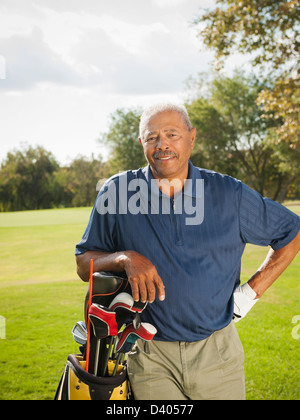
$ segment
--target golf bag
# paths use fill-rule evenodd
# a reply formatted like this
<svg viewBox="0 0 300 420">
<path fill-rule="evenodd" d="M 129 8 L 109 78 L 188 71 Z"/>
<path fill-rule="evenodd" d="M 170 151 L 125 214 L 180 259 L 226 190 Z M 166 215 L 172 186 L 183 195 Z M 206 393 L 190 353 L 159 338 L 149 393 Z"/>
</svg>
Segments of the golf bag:
<svg viewBox="0 0 300 420">
<path fill-rule="evenodd" d="M 116 361 L 108 361 L 108 376 L 100 377 L 86 371 L 85 351 L 82 355 L 76 355 L 70 354 L 67 359 L 67 363 L 63 373 L 55 396 L 55 400 L 125 400 L 130 398 L 130 388 L 127 373 L 126 361 L 121 364 L 115 369 Z M 103 272 L 98 273 L 94 273 L 93 278 L 91 294 L 90 293 L 91 281 L 87 292 L 84 305 L 84 310 L 86 325 L 88 321 L 88 312 L 89 296 L 91 296 L 92 302 L 101 305 L 108 307 L 116 295 L 122 292 L 130 291 L 127 278 L 119 274 L 117 276 L 113 273 Z M 95 353 L 96 339 L 92 335 L 91 342 L 90 352 Z M 101 342 L 101 347 L 100 352 L 106 348 L 107 343 L 104 338 Z M 112 377 L 113 371 L 115 373 Z"/>
<path fill-rule="evenodd" d="M 115 376 L 103 377 L 98 377 L 85 371 L 85 366 L 86 362 L 82 360 L 82 356 L 70 355 L 69 354 L 66 367 L 63 374 L 55 396 L 55 400 L 124 400 L 128 399 L 129 391 L 129 385 L 127 377 L 127 369 L 126 364 L 118 366 L 117 375 Z M 109 362 L 108 367 L 109 373 L 113 372 L 114 364 Z"/>
</svg>

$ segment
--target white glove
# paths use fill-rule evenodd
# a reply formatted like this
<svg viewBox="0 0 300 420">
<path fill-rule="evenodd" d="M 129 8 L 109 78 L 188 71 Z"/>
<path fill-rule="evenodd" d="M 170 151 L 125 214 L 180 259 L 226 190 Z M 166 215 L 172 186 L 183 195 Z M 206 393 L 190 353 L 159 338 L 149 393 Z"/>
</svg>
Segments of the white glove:
<svg viewBox="0 0 300 420">
<path fill-rule="evenodd" d="M 239 320 L 240 320 L 245 317 L 245 316 L 259 299 L 255 299 L 256 295 L 256 292 L 252 289 L 248 283 L 244 283 L 246 284 L 241 285 L 235 290 L 234 295 L 234 310 L 233 319 L 236 324 Z"/>
</svg>

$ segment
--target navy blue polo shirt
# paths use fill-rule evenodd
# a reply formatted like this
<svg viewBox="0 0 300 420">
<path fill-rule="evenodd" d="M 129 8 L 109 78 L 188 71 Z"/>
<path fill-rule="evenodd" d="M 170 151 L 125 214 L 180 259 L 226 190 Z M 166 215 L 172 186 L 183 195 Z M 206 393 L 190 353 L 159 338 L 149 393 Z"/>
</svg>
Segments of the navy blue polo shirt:
<svg viewBox="0 0 300 420">
<path fill-rule="evenodd" d="M 76 248 L 76 254 L 81 254 L 89 250 L 112 252 L 131 250 L 141 253 L 153 263 L 164 283 L 166 297 L 163 303 L 157 299 L 142 312 L 142 321 L 152 323 L 157 329 L 156 340 L 193 342 L 205 339 L 215 331 L 223 328 L 231 322 L 233 314 L 233 294 L 240 281 L 241 259 L 246 243 L 250 243 L 263 246 L 270 246 L 275 250 L 283 247 L 295 238 L 300 228 L 300 218 L 280 204 L 263 197 L 241 182 L 229 176 L 195 167 L 189 161 L 189 177 L 182 192 L 173 200 L 168 196 L 161 193 L 153 177 L 150 167 L 122 173 L 109 179 L 102 188 L 98 196 L 87 227 L 82 239 Z"/>
</svg>

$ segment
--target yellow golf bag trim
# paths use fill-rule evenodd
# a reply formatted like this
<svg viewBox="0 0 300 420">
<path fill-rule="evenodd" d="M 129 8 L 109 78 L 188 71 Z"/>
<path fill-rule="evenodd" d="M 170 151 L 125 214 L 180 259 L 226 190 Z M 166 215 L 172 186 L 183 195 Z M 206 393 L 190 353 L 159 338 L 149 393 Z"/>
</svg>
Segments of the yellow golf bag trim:
<svg viewBox="0 0 300 420">
<path fill-rule="evenodd" d="M 74 355 L 69 355 L 68 357 L 67 364 L 61 379 L 58 389 L 56 393 L 55 400 L 125 400 L 128 398 L 129 390 L 127 375 L 127 369 L 126 365 L 119 365 L 117 369 L 116 376 L 98 377 L 85 371 L 86 360 L 84 362 L 82 356 Z M 112 375 L 115 365 L 115 361 L 109 361 L 108 366 L 109 375 Z"/>
</svg>

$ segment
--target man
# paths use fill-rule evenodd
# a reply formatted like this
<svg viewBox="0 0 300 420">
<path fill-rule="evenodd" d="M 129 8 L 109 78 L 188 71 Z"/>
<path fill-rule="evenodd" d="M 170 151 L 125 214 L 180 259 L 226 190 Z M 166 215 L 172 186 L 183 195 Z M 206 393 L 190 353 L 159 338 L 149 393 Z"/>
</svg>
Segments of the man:
<svg viewBox="0 0 300 420">
<path fill-rule="evenodd" d="M 148 108 L 141 117 L 139 138 L 149 165 L 145 168 L 120 174 L 108 180 L 99 194 L 86 231 L 76 250 L 78 274 L 85 282 L 89 279 L 89 261 L 94 258 L 94 271 L 126 272 L 134 299 L 150 302 L 142 315 L 144 321 L 152 323 L 159 331 L 151 343 L 138 341 L 128 360 L 128 371 L 135 398 L 148 400 L 221 399 L 245 399 L 243 349 L 232 319 L 238 320 L 244 316 L 291 262 L 299 250 L 299 217 L 277 203 L 264 198 L 236 179 L 193 166 L 189 159 L 195 142 L 196 130 L 192 127 L 185 108 L 174 105 L 162 104 Z M 272 247 L 264 263 L 245 285 L 240 286 L 241 257 L 247 242 Z"/>
</svg>

